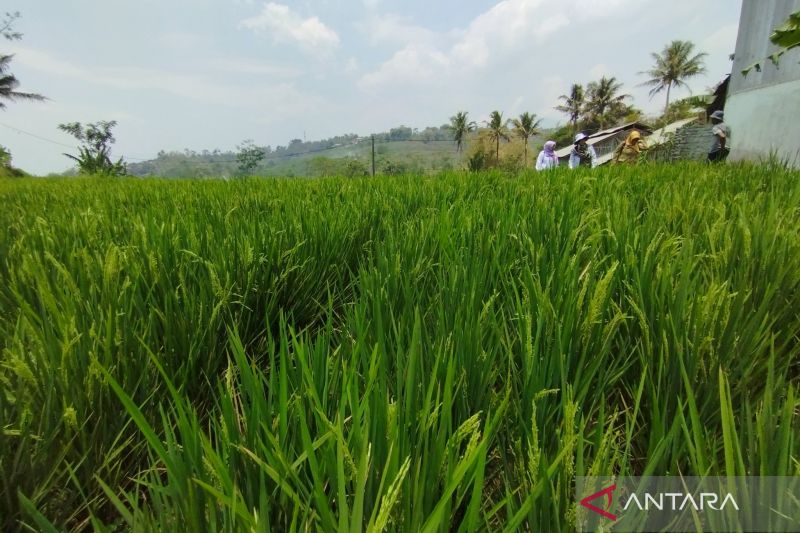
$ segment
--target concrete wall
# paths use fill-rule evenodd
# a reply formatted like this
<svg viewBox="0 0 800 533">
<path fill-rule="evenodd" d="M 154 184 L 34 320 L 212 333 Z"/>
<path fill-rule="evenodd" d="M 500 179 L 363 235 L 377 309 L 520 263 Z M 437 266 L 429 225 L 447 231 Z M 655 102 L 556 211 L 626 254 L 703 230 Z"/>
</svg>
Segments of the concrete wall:
<svg viewBox="0 0 800 533">
<path fill-rule="evenodd" d="M 771 33 L 788 18 L 789 14 L 800 9 L 800 0 L 743 0 L 740 23 L 732 72 L 725 109 L 725 122 L 730 126 L 732 131 L 730 160 L 749 159 L 758 160 L 774 154 L 800 168 L 800 49 L 796 49 L 782 56 L 777 68 L 766 58 L 778 49 L 768 40 Z M 753 70 L 745 77 L 740 71 L 756 62 L 762 62 L 761 73 Z"/>
<path fill-rule="evenodd" d="M 676 131 L 673 141 L 664 145 L 663 149 L 653 155 L 654 159 L 668 161 L 703 161 L 707 159 L 707 155 L 712 145 L 714 138 L 711 132 L 712 126 L 707 123 L 690 123 Z"/>
</svg>

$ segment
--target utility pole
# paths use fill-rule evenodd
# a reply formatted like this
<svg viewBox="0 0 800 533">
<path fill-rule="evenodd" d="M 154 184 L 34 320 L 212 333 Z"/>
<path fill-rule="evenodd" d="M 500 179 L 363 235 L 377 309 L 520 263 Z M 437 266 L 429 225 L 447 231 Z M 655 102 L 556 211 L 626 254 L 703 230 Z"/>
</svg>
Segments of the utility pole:
<svg viewBox="0 0 800 533">
<path fill-rule="evenodd" d="M 375 134 L 371 135 L 372 151 L 372 160 L 371 158 L 372 164 L 372 175 L 374 178 L 375 174 L 375 139 L 374 135 Z"/>
</svg>

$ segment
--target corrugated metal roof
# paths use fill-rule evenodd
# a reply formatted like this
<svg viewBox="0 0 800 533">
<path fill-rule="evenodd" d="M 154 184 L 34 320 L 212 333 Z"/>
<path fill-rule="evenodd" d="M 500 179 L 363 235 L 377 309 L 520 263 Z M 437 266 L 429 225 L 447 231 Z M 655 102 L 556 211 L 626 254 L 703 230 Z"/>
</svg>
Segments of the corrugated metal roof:
<svg viewBox="0 0 800 533">
<path fill-rule="evenodd" d="M 593 145 L 608 139 L 618 134 L 619 132 L 631 129 L 636 129 L 647 135 L 647 144 L 651 146 L 661 144 L 667 140 L 668 134 L 674 133 L 679 128 L 698 119 L 695 117 L 674 122 L 658 130 L 654 133 L 650 127 L 640 122 L 632 122 L 597 132 L 587 137 L 587 144 Z M 571 144 L 556 151 L 556 155 L 560 158 L 569 156 L 572 148 Z M 598 155 L 598 165 L 603 163 L 610 159 L 610 155 L 607 157 Z"/>
<path fill-rule="evenodd" d="M 621 131 L 632 129 L 637 129 L 647 134 L 652 132 L 652 129 L 647 125 L 643 123 L 635 121 L 599 131 L 587 136 L 587 144 L 593 145 L 617 134 Z M 561 158 L 569 155 L 572 148 L 572 144 L 560 149 L 555 152 L 558 157 Z"/>
</svg>

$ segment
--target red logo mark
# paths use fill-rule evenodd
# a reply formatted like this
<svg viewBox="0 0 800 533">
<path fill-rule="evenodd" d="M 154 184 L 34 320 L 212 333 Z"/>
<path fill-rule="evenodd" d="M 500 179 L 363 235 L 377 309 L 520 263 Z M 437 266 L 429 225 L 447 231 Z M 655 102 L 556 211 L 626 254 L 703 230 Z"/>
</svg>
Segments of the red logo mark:
<svg viewBox="0 0 800 533">
<path fill-rule="evenodd" d="M 610 486 L 586 497 L 579 501 L 580 504 L 590 510 L 612 521 L 616 521 L 617 517 L 616 515 L 611 513 L 606 510 L 589 503 L 606 495 L 607 501 L 606 508 L 610 510 L 613 500 L 613 492 L 616 488 L 616 483 Z"/>
</svg>

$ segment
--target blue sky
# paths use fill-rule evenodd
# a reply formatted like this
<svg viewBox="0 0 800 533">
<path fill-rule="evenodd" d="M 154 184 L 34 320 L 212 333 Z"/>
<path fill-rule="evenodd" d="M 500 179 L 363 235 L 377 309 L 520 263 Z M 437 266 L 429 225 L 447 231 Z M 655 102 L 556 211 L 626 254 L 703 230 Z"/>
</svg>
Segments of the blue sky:
<svg viewBox="0 0 800 533">
<path fill-rule="evenodd" d="M 0 116 L 0 143 L 11 149 L 15 165 L 35 174 L 63 171 L 71 165 L 61 153 L 69 149 L 14 131 L 8 125 L 71 146 L 75 140 L 56 129 L 59 122 L 117 120 L 115 154 L 135 158 L 152 158 L 160 150 L 234 149 L 245 138 L 262 145 L 286 144 L 293 138 L 318 139 L 344 133 L 369 134 L 402 124 L 413 127 L 444 124 L 456 111 L 467 110 L 474 120 L 483 120 L 496 108 L 510 117 L 525 111 L 536 113 L 550 126 L 566 120 L 553 107 L 573 82 L 585 83 L 608 74 L 620 79 L 638 107 L 655 114 L 663 104 L 663 95 L 650 100 L 639 73 L 651 65 L 650 53 L 661 50 L 671 39 L 689 39 L 707 54 L 707 74 L 689 83 L 695 93 L 702 92 L 729 74 L 742 0 L 573 0 L 569 2 L 534 0 L 475 1 L 323 0 L 318 1 L 194 0 L 10 0 L 3 9 L 23 13 L 15 28 L 24 34 L 22 41 L 0 42 L 0 52 L 15 54 L 11 70 L 21 82 L 20 91 L 38 92 L 50 98 L 47 102 L 12 102 Z"/>
</svg>

